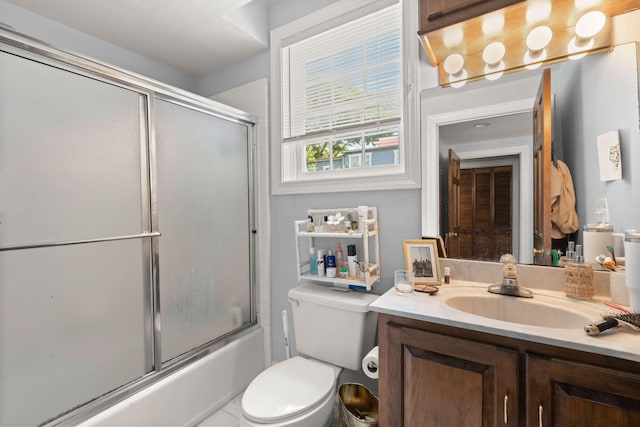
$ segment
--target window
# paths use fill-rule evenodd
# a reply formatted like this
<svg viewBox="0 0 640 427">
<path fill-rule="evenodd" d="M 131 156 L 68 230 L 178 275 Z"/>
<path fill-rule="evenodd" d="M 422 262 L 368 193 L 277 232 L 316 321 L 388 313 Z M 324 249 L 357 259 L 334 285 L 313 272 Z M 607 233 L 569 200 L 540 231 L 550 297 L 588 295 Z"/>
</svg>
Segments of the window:
<svg viewBox="0 0 640 427">
<path fill-rule="evenodd" d="M 340 180 L 341 186 L 334 186 L 336 191 L 346 188 L 354 189 L 417 188 L 419 184 L 419 147 L 416 92 L 414 83 L 419 49 L 415 32 L 417 8 L 412 1 L 363 1 L 341 0 L 328 7 L 272 32 L 272 134 L 273 194 L 321 191 L 331 191 L 330 180 Z"/>
</svg>

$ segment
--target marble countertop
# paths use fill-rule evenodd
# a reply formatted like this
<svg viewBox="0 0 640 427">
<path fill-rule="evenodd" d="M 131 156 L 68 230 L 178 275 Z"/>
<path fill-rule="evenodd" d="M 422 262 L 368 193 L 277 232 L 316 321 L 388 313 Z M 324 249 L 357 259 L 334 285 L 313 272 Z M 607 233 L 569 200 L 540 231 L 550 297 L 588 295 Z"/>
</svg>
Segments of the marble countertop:
<svg viewBox="0 0 640 427">
<path fill-rule="evenodd" d="M 530 299 L 491 294 L 486 291 L 488 285 L 483 283 L 452 281 L 451 284 L 440 286 L 439 292 L 434 295 L 416 292 L 408 295 L 400 295 L 392 288 L 373 302 L 369 307 L 375 312 L 405 317 L 445 325 L 551 345 L 615 357 L 640 362 L 640 333 L 624 327 L 620 327 L 606 331 L 596 336 L 588 336 L 583 329 L 589 321 L 580 327 L 564 325 L 560 322 L 552 327 L 530 325 L 503 321 L 472 314 L 450 307 L 446 302 L 454 297 L 474 295 L 483 298 L 517 299 L 519 304 L 537 304 L 552 305 L 568 311 L 584 315 L 587 320 L 599 321 L 603 313 L 616 312 L 603 303 L 609 299 L 599 297 L 586 301 L 567 298 L 563 292 L 533 289 L 534 298 Z"/>
</svg>

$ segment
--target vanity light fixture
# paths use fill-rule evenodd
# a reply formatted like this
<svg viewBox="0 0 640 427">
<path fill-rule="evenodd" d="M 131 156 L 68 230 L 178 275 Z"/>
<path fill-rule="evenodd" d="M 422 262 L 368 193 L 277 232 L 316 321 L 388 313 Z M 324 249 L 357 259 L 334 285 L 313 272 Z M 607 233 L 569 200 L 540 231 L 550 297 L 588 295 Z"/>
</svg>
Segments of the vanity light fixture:
<svg viewBox="0 0 640 427">
<path fill-rule="evenodd" d="M 638 0 L 511 0 L 504 2 L 511 5 L 471 19 L 451 24 L 438 25 L 439 16 L 429 21 L 429 15 L 421 14 L 421 27 L 426 29 L 418 33 L 431 64 L 438 67 L 439 81 L 442 86 L 451 86 L 455 83 L 459 85 L 462 78 L 471 81 L 483 78 L 494 79 L 505 73 L 526 69 L 532 69 L 551 63 L 612 50 L 612 17 L 639 8 Z M 444 61 L 454 53 L 463 56 L 463 65 L 457 73 L 451 73 L 444 69 Z"/>
</svg>

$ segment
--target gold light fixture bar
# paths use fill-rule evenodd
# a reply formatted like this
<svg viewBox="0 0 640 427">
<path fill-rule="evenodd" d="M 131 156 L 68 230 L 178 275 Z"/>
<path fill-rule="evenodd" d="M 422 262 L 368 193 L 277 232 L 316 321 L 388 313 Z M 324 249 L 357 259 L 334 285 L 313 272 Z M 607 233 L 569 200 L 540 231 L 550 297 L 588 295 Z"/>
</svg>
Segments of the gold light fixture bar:
<svg viewBox="0 0 640 427">
<path fill-rule="evenodd" d="M 432 31 L 419 33 L 422 43 L 433 66 L 438 66 L 440 86 L 462 84 L 466 81 L 477 80 L 491 74 L 496 78 L 502 72 L 511 72 L 524 69 L 527 65 L 533 68 L 540 65 L 574 58 L 581 54 L 591 54 L 611 50 L 612 46 L 612 30 L 611 17 L 636 9 L 640 6 L 640 0 L 527 0 L 465 21 Z M 599 31 L 592 38 L 576 37 L 576 25 L 581 17 L 591 11 L 601 11 L 606 18 Z M 552 33 L 550 41 L 543 49 L 531 50 L 527 44 L 527 38 L 531 31 L 542 26 L 548 27 Z M 535 40 L 531 39 L 528 45 L 538 49 L 545 41 L 546 30 L 537 30 L 539 45 L 535 46 Z M 463 59 L 462 69 L 458 69 L 460 62 L 456 55 L 456 61 L 447 61 L 447 71 L 445 67 L 445 60 L 453 54 L 459 54 Z M 499 56 L 502 52 L 499 43 L 504 47 L 504 56 Z M 497 62 L 488 65 L 486 60 Z M 573 46 L 574 51 L 569 50 L 569 45 Z"/>
</svg>

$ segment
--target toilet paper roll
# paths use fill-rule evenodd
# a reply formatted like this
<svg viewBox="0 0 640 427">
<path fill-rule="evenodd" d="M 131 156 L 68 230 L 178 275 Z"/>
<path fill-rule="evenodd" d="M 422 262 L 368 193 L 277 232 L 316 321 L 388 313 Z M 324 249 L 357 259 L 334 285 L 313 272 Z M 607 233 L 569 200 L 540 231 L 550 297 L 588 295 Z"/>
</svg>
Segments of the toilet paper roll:
<svg viewBox="0 0 640 427">
<path fill-rule="evenodd" d="M 362 360 L 362 367 L 363 371 L 367 377 L 374 379 L 378 379 L 379 373 L 378 365 L 379 363 L 378 356 L 379 358 L 379 349 L 377 345 L 368 352 Z"/>
</svg>

